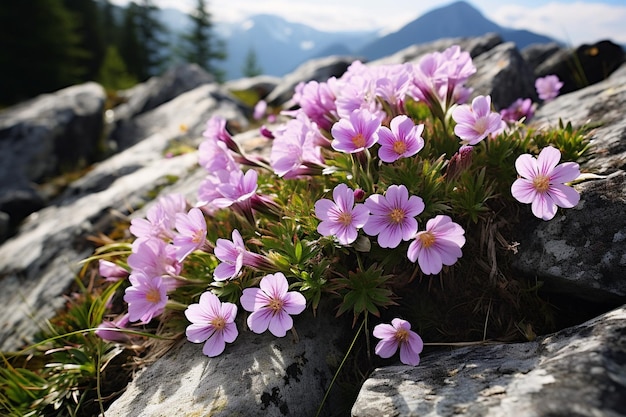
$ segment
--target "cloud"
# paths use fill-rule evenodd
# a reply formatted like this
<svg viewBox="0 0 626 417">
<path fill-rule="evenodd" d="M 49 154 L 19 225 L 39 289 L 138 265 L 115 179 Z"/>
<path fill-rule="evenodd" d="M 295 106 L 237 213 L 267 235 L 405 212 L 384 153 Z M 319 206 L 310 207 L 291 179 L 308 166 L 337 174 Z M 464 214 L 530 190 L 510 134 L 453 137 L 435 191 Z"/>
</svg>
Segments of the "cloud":
<svg viewBox="0 0 626 417">
<path fill-rule="evenodd" d="M 504 26 L 520 29 L 525 29 L 550 36 L 554 38 L 575 46 L 585 43 L 592 43 L 604 39 L 609 39 L 617 43 L 626 44 L 626 6 L 611 5 L 599 3 L 590 3 L 578 1 L 573 3 L 553 2 L 547 3 L 533 7 L 528 7 L 508 4 L 493 8 L 493 12 L 484 13 L 491 19 Z"/>
</svg>

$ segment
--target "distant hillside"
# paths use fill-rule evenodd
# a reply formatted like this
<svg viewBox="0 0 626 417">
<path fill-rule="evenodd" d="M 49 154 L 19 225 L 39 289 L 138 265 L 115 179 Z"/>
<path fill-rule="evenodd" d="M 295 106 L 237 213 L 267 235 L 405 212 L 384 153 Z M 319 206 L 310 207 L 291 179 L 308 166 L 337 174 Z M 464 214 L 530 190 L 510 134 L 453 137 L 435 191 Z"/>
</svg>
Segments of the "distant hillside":
<svg viewBox="0 0 626 417">
<path fill-rule="evenodd" d="M 510 41 L 515 42 L 519 49 L 533 43 L 543 43 L 554 42 L 554 39 L 525 30 L 506 29 L 487 19 L 476 9 L 465 1 L 459 1 L 431 11 L 412 21 L 396 32 L 384 36 L 372 42 L 359 50 L 358 54 L 371 60 L 381 58 L 415 44 L 430 42 L 442 38 L 479 36 L 491 32 L 499 33 L 504 41 Z"/>
</svg>

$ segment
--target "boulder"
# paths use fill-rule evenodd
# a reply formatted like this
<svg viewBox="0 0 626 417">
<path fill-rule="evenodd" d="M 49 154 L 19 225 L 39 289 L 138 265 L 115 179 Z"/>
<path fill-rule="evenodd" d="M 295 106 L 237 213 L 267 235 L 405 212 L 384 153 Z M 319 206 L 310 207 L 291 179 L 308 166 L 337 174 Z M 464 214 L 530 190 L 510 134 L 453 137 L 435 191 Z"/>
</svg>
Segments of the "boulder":
<svg viewBox="0 0 626 417">
<path fill-rule="evenodd" d="M 626 105 L 626 64 L 606 80 L 573 93 L 563 95 L 544 105 L 538 110 L 532 123 L 537 128 L 557 125 L 560 117 L 576 126 L 591 122 L 599 126 L 592 131 L 590 158 L 581 165 L 582 171 L 593 174 L 605 174 L 605 176 L 589 180 L 576 186 L 581 195 L 581 202 L 573 209 L 560 211 L 555 219 L 545 222 L 530 219 L 526 222 L 529 226 L 518 230 L 518 252 L 513 265 L 521 272 L 543 281 L 546 289 L 566 293 L 586 300 L 612 302 L 626 299 L 626 217 L 626 202 L 623 197 L 626 193 L 626 147 L 623 140 L 626 136 L 626 122 L 621 111 Z"/>
<path fill-rule="evenodd" d="M 143 370 L 135 377 L 122 396 L 116 400 L 106 412 L 106 417 L 168 417 L 174 415 L 194 415 L 264 417 L 300 416 L 305 417 L 314 416 L 321 404 L 334 372 L 341 360 L 345 332 L 350 330 L 349 321 L 338 320 L 320 309 L 315 317 L 308 310 L 294 317 L 294 325 L 298 335 L 297 339 L 290 333 L 280 339 L 266 332 L 260 336 L 245 329 L 245 323 L 237 323 L 239 335 L 235 342 L 227 345 L 224 353 L 214 359 L 202 355 L 202 344 L 194 344 L 184 341 L 151 366 Z M 341 404 L 340 398 L 335 395 L 330 395 L 320 415 L 331 416 L 342 406 L 349 410 L 350 404 Z"/>
<path fill-rule="evenodd" d="M 225 82 L 224 87 L 229 91 L 252 91 L 256 93 L 260 99 L 265 99 L 281 82 L 281 78 L 279 77 L 267 75 L 260 75 L 258 76 L 238 79 Z"/>
<path fill-rule="evenodd" d="M 508 107 L 518 98 L 530 98 L 534 101 L 538 100 L 534 84 L 535 77 L 531 68 L 522 57 L 514 43 L 507 42 L 499 44 L 475 57 L 473 62 L 478 71 L 467 81 L 467 86 L 474 89 L 474 94 L 491 95 L 492 104 L 496 110 Z"/>
<path fill-rule="evenodd" d="M 437 52 L 441 52 L 454 45 L 459 45 L 462 50 L 468 52 L 472 58 L 492 49 L 503 42 L 502 38 L 497 33 L 489 33 L 479 37 L 461 38 L 447 38 L 427 43 L 413 45 L 395 53 L 387 57 L 372 61 L 368 64 L 373 65 L 401 64 L 407 62 L 417 62 L 420 57 L 428 53 Z"/>
<path fill-rule="evenodd" d="M 87 83 L 66 88 L 51 94 L 45 94 L 4 110 L 0 112 L 0 209 L 9 215 L 9 234 L 13 232 L 22 219 L 45 205 L 48 196 L 38 188 L 38 184 L 68 171 L 83 168 L 98 159 L 102 139 L 105 96 L 103 88 L 95 83 Z"/>
<path fill-rule="evenodd" d="M 550 57 L 564 49 L 559 43 L 553 42 L 548 43 L 538 43 L 529 45 L 520 50 L 522 56 L 527 63 L 532 68 L 533 72 Z"/>
<path fill-rule="evenodd" d="M 281 83 L 266 97 L 266 101 L 272 106 L 278 107 L 286 104 L 292 97 L 295 91 L 295 87 L 301 82 L 316 81 L 323 82 L 334 76 L 338 78 L 345 72 L 352 62 L 359 58 L 348 56 L 330 56 L 322 58 L 310 60 L 301 65 L 291 73 L 286 75 L 282 78 Z"/>
<path fill-rule="evenodd" d="M 560 90 L 562 94 L 578 90 L 606 79 L 611 73 L 621 66 L 625 59 L 625 53 L 622 47 L 608 40 L 603 40 L 590 45 L 586 44 L 581 45 L 575 49 L 563 49 L 553 54 L 535 68 L 535 76 L 540 77 L 555 74 L 563 82 L 563 86 Z"/>
<path fill-rule="evenodd" d="M 447 417 L 452 416 L 478 417 L 483 416 L 626 416 L 626 307 L 621 307 L 582 324 L 526 343 L 483 345 L 424 354 L 421 363 L 416 367 L 397 365 L 376 369 L 364 384 L 352 409 L 352 417 L 407 416 Z"/>
<path fill-rule="evenodd" d="M 186 92 L 202 85 L 215 82 L 214 77 L 196 64 L 182 64 L 169 70 L 160 76 L 156 76 L 127 90 L 117 92 L 118 98 L 124 102 L 112 109 L 112 124 L 109 138 L 115 142 L 119 142 L 119 148 L 124 149 L 132 144 L 120 139 L 128 125 L 132 125 L 134 117 L 154 109 Z"/>
</svg>

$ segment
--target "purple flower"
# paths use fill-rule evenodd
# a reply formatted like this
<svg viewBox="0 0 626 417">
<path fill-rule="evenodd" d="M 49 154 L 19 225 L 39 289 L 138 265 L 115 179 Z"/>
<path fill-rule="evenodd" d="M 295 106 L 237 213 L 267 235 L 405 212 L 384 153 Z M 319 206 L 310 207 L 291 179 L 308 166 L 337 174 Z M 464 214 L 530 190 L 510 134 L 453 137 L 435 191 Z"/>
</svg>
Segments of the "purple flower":
<svg viewBox="0 0 626 417">
<path fill-rule="evenodd" d="M 296 86 L 293 100 L 300 105 L 303 112 L 315 123 L 322 129 L 329 130 L 335 121 L 338 119 L 335 98 L 334 87 L 336 83 L 336 78 L 332 77 L 326 82 L 321 83 L 315 80 L 305 83 L 301 83 Z"/>
<path fill-rule="evenodd" d="M 240 301 L 243 308 L 252 313 L 248 317 L 247 322 L 250 329 L 256 333 L 262 333 L 268 329 L 275 337 L 282 337 L 286 335 L 286 331 L 293 327 L 293 320 L 290 316 L 299 314 L 306 308 L 306 301 L 304 297 L 301 293 L 293 291 L 288 292 L 288 281 L 282 273 L 278 272 L 264 276 L 259 283 L 260 288 L 248 288 L 244 289 Z"/>
<path fill-rule="evenodd" d="M 234 342 L 238 335 L 238 331 L 234 322 L 237 312 L 237 307 L 235 304 L 226 302 L 222 303 L 216 295 L 210 292 L 204 292 L 200 297 L 199 303 L 189 305 L 184 314 L 191 323 L 186 329 L 186 336 L 189 341 L 195 343 L 200 343 L 205 342 L 203 349 L 203 353 L 209 357 L 214 357 L 219 355 L 225 350 L 225 344 Z"/>
<path fill-rule="evenodd" d="M 378 152 L 379 158 L 384 162 L 391 163 L 401 158 L 413 156 L 422 149 L 424 145 L 424 141 L 421 135 L 424 129 L 424 124 L 415 125 L 413 121 L 405 115 L 399 115 L 392 119 L 390 123 L 390 129 L 385 126 L 381 126 L 378 133 L 379 137 L 378 143 L 381 145 Z"/>
<path fill-rule="evenodd" d="M 133 273 L 139 272 L 144 275 L 149 277 L 158 276 L 176 276 L 180 273 L 182 266 L 176 256 L 176 247 L 161 240 L 156 238 L 139 238 L 134 241 L 132 245 L 132 251 L 127 260 L 128 264 L 131 268 Z"/>
<path fill-rule="evenodd" d="M 129 336 L 123 330 L 127 328 L 129 321 L 129 314 L 127 313 L 122 316 L 114 320 L 110 321 L 105 321 L 100 324 L 97 329 L 94 333 L 99 337 L 104 340 L 110 342 L 125 342 L 129 340 Z"/>
<path fill-rule="evenodd" d="M 400 359 L 402 363 L 413 366 L 417 366 L 420 360 L 419 354 L 423 351 L 423 342 L 420 336 L 412 330 L 409 322 L 395 317 L 390 324 L 379 324 L 374 327 L 373 332 L 374 337 L 381 339 L 375 347 L 375 353 L 383 358 L 388 358 L 394 355 L 399 347 L 400 349 Z"/>
<path fill-rule="evenodd" d="M 343 183 L 336 186 L 333 192 L 333 201 L 326 199 L 320 199 L 315 204 L 315 215 L 323 221 L 318 225 L 317 231 L 324 236 L 336 235 L 340 244 L 347 245 L 355 241 L 357 237 L 358 229 L 363 227 L 368 219 L 369 211 L 364 204 L 358 204 L 354 205 L 354 191 Z"/>
<path fill-rule="evenodd" d="M 457 124 L 454 129 L 455 134 L 460 138 L 463 144 L 475 145 L 492 133 L 498 132 L 501 127 L 501 117 L 499 113 L 491 112 L 491 100 L 490 96 L 478 96 L 472 100 L 471 106 L 467 105 L 461 105 L 454 109 L 452 113 L 452 117 Z"/>
<path fill-rule="evenodd" d="M 262 269 L 271 266 L 270 260 L 263 256 L 246 250 L 243 240 L 239 231 L 235 228 L 232 233 L 232 241 L 225 239 L 217 239 L 213 254 L 222 262 L 214 269 L 214 279 L 217 281 L 222 281 L 234 278 L 239 274 L 243 266 L 248 266 Z"/>
<path fill-rule="evenodd" d="M 131 274 L 129 278 L 131 286 L 126 288 L 124 297 L 124 301 L 128 304 L 129 321 L 134 322 L 139 320 L 143 323 L 151 322 L 152 318 L 159 315 L 163 312 L 168 299 L 166 294 L 167 288 L 163 280 L 160 276 L 152 277 L 148 277 L 140 273 L 136 274 Z"/>
<path fill-rule="evenodd" d="M 347 153 L 354 153 L 362 151 L 370 147 L 376 143 L 378 139 L 378 130 L 381 124 L 379 117 L 364 109 L 360 109 L 351 113 L 349 120 L 341 119 L 332 126 L 331 133 L 334 139 L 330 144 L 335 150 Z"/>
<path fill-rule="evenodd" d="M 121 279 L 126 278 L 130 273 L 125 269 L 112 262 L 100 258 L 99 263 L 99 272 L 100 276 L 104 277 L 106 281 L 118 281 Z"/>
<path fill-rule="evenodd" d="M 209 140 L 216 140 L 224 143 L 228 149 L 238 154 L 241 154 L 239 147 L 234 140 L 226 128 L 226 120 L 221 116 L 213 115 L 207 122 L 206 128 L 202 135 Z"/>
<path fill-rule="evenodd" d="M 559 163 L 561 156 L 560 150 L 550 146 L 543 149 L 536 159 L 528 154 L 519 155 L 515 164 L 517 172 L 521 177 L 512 184 L 511 191 L 513 197 L 522 203 L 531 203 L 532 212 L 535 216 L 544 220 L 550 220 L 555 216 L 557 207 L 568 208 L 574 207 L 579 202 L 580 196 L 575 189 L 564 184 L 574 180 L 580 175 L 579 164 L 572 162 Z"/>
<path fill-rule="evenodd" d="M 179 194 L 169 194 L 159 198 L 157 202 L 147 210 L 146 219 L 138 218 L 132 219 L 129 229 L 132 234 L 138 238 L 147 237 L 156 237 L 165 240 L 170 240 L 174 236 L 175 217 L 177 213 L 186 212 L 187 203 L 183 195 Z"/>
<path fill-rule="evenodd" d="M 442 269 L 443 265 L 451 266 L 462 256 L 461 248 L 465 243 L 464 231 L 461 226 L 453 222 L 449 216 L 441 215 L 437 215 L 435 218 L 428 220 L 425 231 L 418 232 L 415 239 L 409 246 L 407 253 L 408 258 L 413 262 L 418 261 L 420 268 L 424 274 L 438 274 Z"/>
<path fill-rule="evenodd" d="M 415 196 L 409 196 L 407 188 L 403 185 L 392 185 L 388 187 L 385 196 L 377 194 L 372 195 L 368 197 L 364 204 L 370 210 L 370 215 L 368 220 L 363 229 L 368 235 L 373 236 L 378 235 L 378 244 L 384 248 L 394 248 L 398 246 L 402 240 L 406 241 L 413 238 L 418 229 L 418 225 L 415 216 L 419 215 L 425 208 L 422 198 Z"/>
<path fill-rule="evenodd" d="M 225 208 L 237 203 L 245 202 L 256 194 L 258 174 L 254 169 L 250 169 L 244 173 L 242 170 L 231 171 L 228 176 L 228 180 L 217 185 L 216 189 L 220 196 L 214 199 L 211 203 L 214 206 L 220 208 Z"/>
<path fill-rule="evenodd" d="M 253 118 L 254 120 L 258 120 L 262 119 L 265 115 L 268 105 L 267 107 L 267 102 L 264 100 L 259 100 L 256 104 L 253 111 Z"/>
<path fill-rule="evenodd" d="M 192 208 L 187 214 L 182 213 L 178 213 L 176 217 L 176 228 L 179 233 L 174 238 L 173 242 L 176 249 L 177 260 L 180 262 L 195 250 L 199 249 L 205 244 L 207 231 L 206 221 L 200 209 L 196 208 Z"/>
<path fill-rule="evenodd" d="M 523 99 L 519 98 L 507 108 L 500 111 L 501 118 L 506 122 L 514 123 L 523 119 L 527 122 L 534 116 L 534 107 L 531 99 L 529 98 Z"/>
<path fill-rule="evenodd" d="M 319 167 L 317 171 L 321 173 L 324 163 L 321 153 L 321 143 L 328 143 L 327 139 L 322 136 L 316 124 L 311 122 L 304 113 L 299 112 L 294 119 L 289 121 L 281 128 L 276 131 L 271 151 L 270 160 L 271 165 L 277 175 L 288 179 L 297 177 L 309 173 L 311 167 Z"/>
<path fill-rule="evenodd" d="M 556 75 L 549 75 L 544 77 L 536 79 L 535 83 L 535 87 L 539 97 L 541 100 L 548 101 L 553 99 L 559 95 L 559 92 L 563 84 Z"/>
</svg>

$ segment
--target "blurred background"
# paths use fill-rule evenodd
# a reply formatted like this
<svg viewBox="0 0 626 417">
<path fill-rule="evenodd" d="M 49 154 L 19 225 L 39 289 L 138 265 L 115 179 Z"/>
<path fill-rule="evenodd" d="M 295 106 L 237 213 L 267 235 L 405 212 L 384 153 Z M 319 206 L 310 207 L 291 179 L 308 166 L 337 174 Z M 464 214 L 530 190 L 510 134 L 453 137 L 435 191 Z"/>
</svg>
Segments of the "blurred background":
<svg viewBox="0 0 626 417">
<path fill-rule="evenodd" d="M 470 2 L 420 1 L 399 0 L 392 3 L 364 0 L 267 1 L 243 0 L 26 0 L 0 2 L 0 107 L 5 107 L 35 96 L 86 81 L 97 81 L 109 90 L 126 89 L 183 62 L 195 62 L 221 81 L 263 74 L 278 76 L 285 75 L 307 60 L 330 55 L 351 55 L 364 60 L 372 60 L 386 56 L 411 45 L 448 37 L 478 36 L 490 32 L 498 32 L 505 41 L 514 41 L 520 49 L 532 43 L 555 43 L 573 47 L 608 39 L 622 46 L 626 45 L 626 6 L 622 0 L 545 2 L 539 1 L 514 1 L 505 3 L 487 0 L 474 0 Z"/>
</svg>

